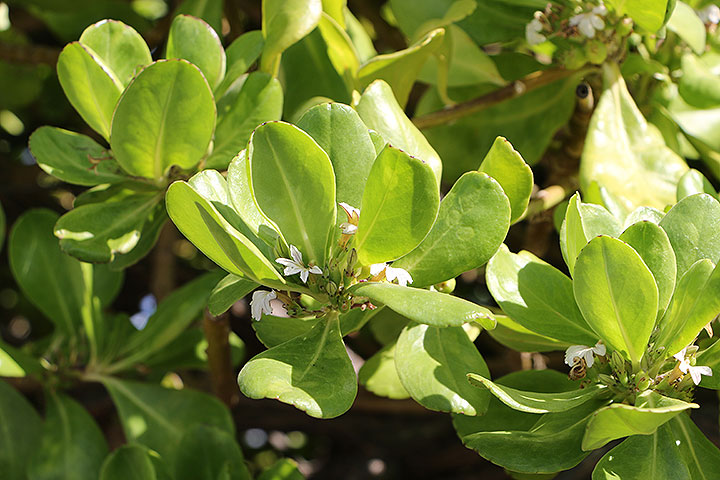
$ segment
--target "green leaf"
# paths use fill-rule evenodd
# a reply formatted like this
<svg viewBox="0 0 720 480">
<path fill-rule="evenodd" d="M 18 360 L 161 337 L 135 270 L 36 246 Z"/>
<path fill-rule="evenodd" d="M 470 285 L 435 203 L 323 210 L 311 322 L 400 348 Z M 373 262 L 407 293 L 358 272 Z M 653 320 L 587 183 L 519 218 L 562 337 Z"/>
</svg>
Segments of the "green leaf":
<svg viewBox="0 0 720 480">
<path fill-rule="evenodd" d="M 156 62 L 143 69 L 126 88 L 113 116 L 110 143 L 116 159 L 125 170 L 133 175 L 159 180 L 174 164 L 183 169 L 193 168 L 205 154 L 213 134 L 216 112 L 211 90 L 199 69 L 185 60 L 167 60 Z"/>
<path fill-rule="evenodd" d="M 549 337 L 538 334 L 529 330 L 505 315 L 495 315 L 497 322 L 496 328 L 492 330 L 488 330 L 488 334 L 496 341 L 507 348 L 521 352 L 542 352 L 564 350 L 571 345 L 571 342 L 562 342 Z"/>
<path fill-rule="evenodd" d="M 38 447 L 42 429 L 40 417 L 27 400 L 4 381 L 0 381 L 0 423 L 3 427 L 0 434 L 0 469 L 3 473 L 4 478 L 8 480 L 23 480 L 27 479 L 26 471 L 32 455 Z"/>
<path fill-rule="evenodd" d="M 361 118 L 367 127 L 377 132 L 388 142 L 393 146 L 400 149 L 430 165 L 439 183 L 442 171 L 442 162 L 438 154 L 423 135 L 408 118 L 397 101 L 390 86 L 382 80 L 378 80 L 371 83 L 364 91 L 356 107 Z"/>
<path fill-rule="evenodd" d="M 185 433 L 175 454 L 174 470 L 175 474 L 174 480 L 217 480 L 224 478 L 231 480 L 252 480 L 242 452 L 233 435 L 220 429 L 200 424 L 196 424 Z M 226 477 L 222 477 L 223 472 L 230 472 Z"/>
<path fill-rule="evenodd" d="M 432 285 L 454 278 L 464 272 L 481 266 L 489 260 L 504 240 L 510 224 L 510 204 L 500 185 L 494 179 L 483 173 L 477 172 L 468 172 L 459 179 L 441 202 L 437 219 L 426 237 L 416 248 L 393 264 L 408 271 L 413 279 L 413 285 L 420 287 Z"/>
<path fill-rule="evenodd" d="M 604 74 L 605 88 L 591 119 L 581 161 L 580 174 L 581 185 L 584 191 L 588 189 L 591 181 L 596 181 L 623 204 L 629 212 L 639 206 L 649 206 L 661 209 L 675 201 L 676 184 L 688 168 L 683 159 L 666 146 L 662 136 L 655 126 L 647 123 L 629 93 L 617 65 L 604 64 Z"/>
<path fill-rule="evenodd" d="M 123 90 L 123 85 L 110 69 L 89 48 L 78 42 L 72 42 L 65 47 L 58 58 L 57 69 L 58 78 L 67 98 L 87 124 L 107 140 L 111 135 L 111 124 L 114 110 Z"/>
<path fill-rule="evenodd" d="M 184 0 L 171 16 L 174 17 L 181 15 L 190 15 L 201 19 L 208 23 L 214 29 L 217 34 L 221 34 L 222 30 L 223 8 L 224 3 L 223 0 Z"/>
<path fill-rule="evenodd" d="M 358 260 L 362 265 L 367 265 L 394 260 L 410 252 L 421 243 L 431 229 L 438 215 L 439 200 L 438 187 L 431 168 L 426 164 L 402 151 L 387 145 L 374 162 L 370 171 L 363 195 L 363 208 L 355 237 L 355 247 L 358 253 Z"/>
<path fill-rule="evenodd" d="M 327 45 L 327 52 L 328 58 L 337 73 L 341 75 L 349 91 L 354 89 L 357 79 L 360 62 L 356 51 L 349 36 L 341 25 L 331 16 L 324 12 L 318 25 L 318 29 Z"/>
<path fill-rule="evenodd" d="M 470 383 L 479 387 L 484 387 L 507 406 L 522 412 L 539 414 L 564 412 L 581 405 L 603 393 L 607 387 L 600 384 L 595 384 L 581 390 L 548 393 L 524 391 L 497 384 L 479 374 L 469 373 L 467 377 Z"/>
<path fill-rule="evenodd" d="M 633 19 L 634 22 L 650 33 L 656 33 L 665 23 L 665 18 L 668 5 L 668 0 L 608 0 L 608 4 L 620 15 L 626 14 Z"/>
<path fill-rule="evenodd" d="M 437 328 L 422 324 L 410 323 L 403 331 L 397 341 L 395 352 L 395 362 L 397 373 L 403 385 L 412 398 L 425 407 L 431 410 L 455 413 L 473 416 L 483 414 L 487 409 L 490 396 L 486 390 L 478 389 L 469 384 L 466 379 L 466 375 L 472 372 L 479 372 L 489 377 L 486 363 L 462 327 L 446 328 Z"/>
<path fill-rule="evenodd" d="M 168 214 L 180 231 L 211 260 L 230 273 L 256 280 L 260 283 L 269 282 L 284 284 L 284 280 L 270 262 L 254 244 L 229 224 L 217 211 L 214 206 L 185 182 L 175 182 L 168 189 L 166 199 Z"/>
<path fill-rule="evenodd" d="M 226 407 L 214 397 L 191 389 L 173 390 L 155 385 L 106 377 L 100 379 L 110 394 L 117 409 L 127 442 L 137 442 L 159 453 L 161 457 L 171 464 L 183 437 L 193 426 L 200 424 L 217 428 L 231 435 L 234 435 L 234 425 L 230 414 Z"/>
<path fill-rule="evenodd" d="M 396 342 L 392 341 L 372 356 L 363 364 L 358 373 L 358 377 L 359 383 L 369 391 L 376 395 L 393 399 L 403 399 L 410 398 L 410 395 L 403 385 L 398 374 L 395 362 L 396 354 Z"/>
<path fill-rule="evenodd" d="M 720 104 L 720 94 L 717 92 L 720 87 L 720 78 L 706 66 L 702 64 L 699 58 L 693 54 L 687 53 L 682 58 L 682 68 L 683 74 L 679 81 L 678 87 L 678 91 L 682 97 L 686 102 L 694 107 L 702 109 L 709 109 Z"/>
<path fill-rule="evenodd" d="M 38 359 L 22 350 L 8 345 L 0 340 L 0 377 L 22 378 L 31 375 L 41 375 L 44 370 L 40 364 Z"/>
<path fill-rule="evenodd" d="M 91 186 L 107 183 L 117 183 L 128 179 L 112 156 L 110 152 L 89 137 L 73 132 L 54 127 L 44 126 L 36 130 L 31 136 L 29 142 L 30 151 L 40 167 L 47 173 L 68 183 Z"/>
<path fill-rule="evenodd" d="M 598 463 L 593 471 L 592 480 L 644 480 L 650 478 L 662 478 L 680 480 L 691 480 L 689 471 L 680 453 L 680 449 L 675 443 L 675 437 L 671 428 L 668 424 L 660 426 L 652 435 L 633 435 L 608 452 Z"/>
<path fill-rule="evenodd" d="M 8 246 L 11 271 L 22 292 L 48 318 L 54 323 L 59 332 L 70 337 L 75 337 L 77 328 L 81 323 L 81 309 L 84 286 L 80 263 L 60 250 L 57 240 L 52 234 L 53 225 L 57 219 L 57 214 L 46 209 L 35 209 L 24 213 L 16 222 L 10 233 Z"/>
<path fill-rule="evenodd" d="M 129 444 L 120 447 L 109 455 L 103 463 L 100 473 L 99 480 L 125 480 L 129 479 L 138 480 L 156 480 L 157 476 L 150 456 L 144 447 L 137 445 Z"/>
<path fill-rule="evenodd" d="M 408 287 L 387 283 L 363 282 L 352 287 L 349 292 L 356 296 L 362 296 L 385 305 L 396 312 L 412 321 L 438 327 L 456 327 L 472 321 L 479 323 L 483 328 L 490 329 L 494 328 L 496 322 L 491 312 L 486 308 L 457 297 L 440 292 Z"/>
<path fill-rule="evenodd" d="M 685 198 L 679 202 L 668 212 L 659 224 L 667 233 L 675 253 L 677 264 L 677 275 L 679 279 L 697 260 L 708 258 L 714 263 L 720 262 L 720 235 L 716 235 L 720 228 L 720 203 L 708 194 L 696 194 Z"/>
<path fill-rule="evenodd" d="M 297 126 L 309 134 L 328 155 L 332 163 L 336 181 L 337 201 L 346 203 L 357 208 L 361 208 L 363 192 L 370 170 L 376 157 L 375 150 L 368 129 L 354 110 L 346 105 L 335 103 L 326 103 L 316 106 L 307 111 L 298 122 Z M 344 211 L 338 214 L 342 221 L 346 221 Z"/>
<path fill-rule="evenodd" d="M 635 406 L 620 403 L 612 404 L 599 410 L 592 415 L 587 425 L 586 431 L 582 441 L 582 449 L 588 451 L 601 447 L 610 441 L 630 435 L 648 435 L 654 433 L 658 427 L 683 411 L 692 408 L 699 408 L 698 404 L 690 403 L 664 396 L 649 390 L 638 395 Z"/>
<path fill-rule="evenodd" d="M 215 97 L 220 98 L 236 80 L 246 73 L 259 57 L 262 52 L 264 44 L 264 39 L 261 31 L 253 30 L 242 34 L 231 43 L 225 51 L 226 57 L 227 71 L 225 76 L 215 90 Z"/>
<path fill-rule="evenodd" d="M 624 224 L 625 228 L 642 221 L 648 221 L 658 225 L 665 215 L 665 213 L 657 209 L 650 207 L 639 207 L 627 215 Z"/>
<path fill-rule="evenodd" d="M 699 55 L 703 53 L 705 49 L 706 39 L 706 29 L 703 22 L 696 13 L 694 9 L 686 3 L 678 1 L 670 18 L 667 23 L 667 28 L 675 33 L 682 39 Z"/>
<path fill-rule="evenodd" d="M 272 73 L 280 56 L 286 49 L 311 32 L 317 25 L 320 20 L 322 12 L 322 0 L 263 0 L 262 5 L 263 14 L 262 19 L 262 30 L 265 41 L 260 67 L 261 70 L 267 73 Z"/>
<path fill-rule="evenodd" d="M 330 233 L 334 231 L 336 217 L 335 180 L 332 165 L 327 155 L 310 136 L 295 126 L 282 122 L 270 122 L 259 127 L 253 132 L 248 145 L 248 157 L 253 191 L 259 208 L 278 226 L 288 243 L 296 246 L 303 253 L 304 262 L 324 266 L 328 254 Z"/>
<path fill-rule="evenodd" d="M 314 327 L 323 320 L 313 317 L 278 317 L 271 315 L 263 315 L 261 320 L 252 323 L 252 327 L 255 331 L 257 337 L 266 347 L 271 348 L 308 333 Z M 358 309 L 356 309 L 340 315 L 340 328 L 342 337 L 359 330 L 368 321 L 372 318 L 379 309 L 364 312 Z"/>
<path fill-rule="evenodd" d="M 31 480 L 50 480 L 88 478 L 98 478 L 103 461 L 109 450 L 101 430 L 87 411 L 79 404 L 67 396 L 51 394 L 48 398 L 42 436 L 39 443 L 35 445 L 34 452 L 28 465 L 27 478 Z"/>
<path fill-rule="evenodd" d="M 682 414 L 675 417 L 668 423 L 672 430 L 675 443 L 680 448 L 680 453 L 684 460 L 690 472 L 690 479 L 709 480 L 713 478 L 720 467 L 720 451 L 691 420 L 689 415 Z"/>
<path fill-rule="evenodd" d="M 622 230 L 621 223 L 603 207 L 595 204 L 582 202 L 577 192 L 570 200 L 567 207 L 565 218 L 560 231 L 560 247 L 569 270 L 572 276 L 577 257 L 581 251 L 590 240 L 599 235 L 608 235 L 618 237 Z"/>
<path fill-rule="evenodd" d="M 236 302 L 244 297 L 260 285 L 243 277 L 238 277 L 237 275 L 229 274 L 217 283 L 213 289 L 208 300 L 208 308 L 211 314 L 217 316 L 224 313 Z"/>
<path fill-rule="evenodd" d="M 593 345 L 597 342 L 598 337 L 584 319 L 575 301 L 572 282 L 566 275 L 528 252 L 513 255 L 504 244 L 489 262 L 486 271 L 486 278 L 488 289 L 503 310 L 511 319 L 532 332 L 570 344 Z"/>
<path fill-rule="evenodd" d="M 146 326 L 126 341 L 121 351 L 129 357 L 120 361 L 125 365 L 133 365 L 140 362 L 161 350 L 178 337 L 195 320 L 199 318 L 206 304 L 212 290 L 219 280 L 218 272 L 209 272 L 193 280 L 182 287 L 174 291 L 160 303 L 157 309 L 149 318 Z"/>
<path fill-rule="evenodd" d="M 220 38 L 213 28 L 201 19 L 187 15 L 179 15 L 174 18 L 170 28 L 166 49 L 166 58 L 185 59 L 200 69 L 211 88 L 216 88 L 224 76 L 226 69 L 226 56 Z"/>
<path fill-rule="evenodd" d="M 430 32 L 421 40 L 407 48 L 393 53 L 377 56 L 371 59 L 362 66 L 358 72 L 358 80 L 361 88 L 365 88 L 376 80 L 384 80 L 391 88 L 399 105 L 404 108 L 408 100 L 410 91 L 427 59 L 442 45 L 445 33 L 444 29 L 437 29 Z"/>
<path fill-rule="evenodd" d="M 85 29 L 80 37 L 79 42 L 90 49 L 113 73 L 123 87 L 127 86 L 136 73 L 143 67 L 152 62 L 151 52 L 141 35 L 131 27 L 117 20 L 103 20 Z"/>
<path fill-rule="evenodd" d="M 672 301 L 665 315 L 659 323 L 660 332 L 655 343 L 666 347 L 666 354 L 672 355 L 678 352 L 693 341 L 705 325 L 712 321 L 720 312 L 720 268 L 715 267 L 710 260 L 702 259 L 692 266 L 679 281 Z"/>
<path fill-rule="evenodd" d="M 573 288 L 578 307 L 591 327 L 612 350 L 616 350 L 637 365 L 646 350 L 649 338 L 653 330 L 658 309 L 658 290 L 653 275 L 636 251 L 624 242 L 611 237 L 599 236 L 589 242 L 578 256 L 573 284 Z"/>
<path fill-rule="evenodd" d="M 245 364 L 238 377 L 239 389 L 247 396 L 254 399 L 273 398 L 292 405 L 313 417 L 320 418 L 333 418 L 347 411 L 353 403 L 357 393 L 357 383 L 354 369 L 343 344 L 337 315 L 330 314 L 315 325 L 308 333 L 279 345 L 257 355 Z"/>
<path fill-rule="evenodd" d="M 707 348 L 701 351 L 697 356 L 697 365 L 708 366 L 714 371 L 720 371 L 720 343 L 716 341 Z M 700 386 L 706 388 L 720 390 L 720 376 L 716 375 L 712 376 L 702 376 Z"/>
<path fill-rule="evenodd" d="M 323 12 L 333 19 L 341 28 L 345 28 L 345 19 L 344 10 L 347 4 L 347 0 L 322 0 Z"/>
<path fill-rule="evenodd" d="M 510 202 L 512 212 L 510 222 L 514 223 L 520 219 L 526 210 L 533 186 L 533 174 L 531 168 L 527 165 L 522 157 L 504 137 L 497 137 L 490 150 L 486 155 L 478 170 L 491 176 L 501 185 Z"/>
<path fill-rule="evenodd" d="M 700 172 L 694 169 L 690 169 L 679 180 L 677 188 L 677 202 L 691 195 L 699 193 L 706 193 L 716 198 L 717 198 L 717 193 L 712 185 L 706 177 Z"/>
<path fill-rule="evenodd" d="M 163 348 L 144 360 L 143 364 L 154 372 L 162 373 L 188 369 L 199 370 L 209 370 L 207 353 L 208 343 L 202 327 L 191 327 L 183 332 L 174 340 Z M 229 340 L 232 366 L 236 366 L 245 358 L 245 346 L 243 342 L 238 336 L 231 332 L 229 336 Z M 129 319 L 123 319 L 129 324 Z"/>
<path fill-rule="evenodd" d="M 305 477 L 302 474 L 298 469 L 296 462 L 294 460 L 285 458 L 277 461 L 271 466 L 268 469 L 264 470 L 257 480 L 304 480 Z"/>
<path fill-rule="evenodd" d="M 668 237 L 664 230 L 652 222 L 644 221 L 633 224 L 620 235 L 619 239 L 631 246 L 640 256 L 653 275 L 658 289 L 658 319 L 662 316 L 669 304 L 675 289 L 676 279 L 676 262 L 675 255 Z"/>
<path fill-rule="evenodd" d="M 278 120 L 282 117 L 283 93 L 279 80 L 260 72 L 253 72 L 247 78 L 243 84 L 237 96 L 226 110 L 220 111 L 220 117 L 215 132 L 213 150 L 206 162 L 205 168 L 213 168 L 226 169 L 228 164 L 247 144 L 254 129 L 263 122 Z"/>
</svg>

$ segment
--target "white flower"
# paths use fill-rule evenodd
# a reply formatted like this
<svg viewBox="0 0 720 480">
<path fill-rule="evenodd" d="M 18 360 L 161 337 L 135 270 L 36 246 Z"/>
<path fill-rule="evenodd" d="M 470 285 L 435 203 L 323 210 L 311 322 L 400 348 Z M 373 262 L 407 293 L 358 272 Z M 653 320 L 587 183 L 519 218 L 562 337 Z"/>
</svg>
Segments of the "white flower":
<svg viewBox="0 0 720 480">
<path fill-rule="evenodd" d="M 710 367 L 706 366 L 692 366 L 686 358 L 686 353 L 687 347 L 685 347 L 673 357 L 680 362 L 679 368 L 681 372 L 690 374 L 695 385 L 697 385 L 701 382 L 701 375 L 712 376 L 712 371 Z"/>
<path fill-rule="evenodd" d="M 309 273 L 318 274 L 322 274 L 322 270 L 317 266 L 306 267 L 303 262 L 302 255 L 300 251 L 293 245 L 290 245 L 290 252 L 293 259 L 281 258 L 277 258 L 276 262 L 286 267 L 282 273 L 286 276 L 293 275 L 299 273 L 303 283 L 307 283 Z"/>
<path fill-rule="evenodd" d="M 532 46 L 540 44 L 546 41 L 547 39 L 544 34 L 539 33 L 543 30 L 543 26 L 538 18 L 534 18 L 532 21 L 526 24 L 525 31 L 525 35 L 527 43 Z"/>
<path fill-rule="evenodd" d="M 720 21 L 720 8 L 716 5 L 708 5 L 708 6 L 696 12 L 704 24 L 712 24 L 717 25 Z"/>
<path fill-rule="evenodd" d="M 606 354 L 606 346 L 599 341 L 592 348 L 584 345 L 575 345 L 571 346 L 566 350 L 565 359 L 565 363 L 570 366 L 573 366 L 576 358 L 584 358 L 588 368 L 593 366 L 594 360 L 594 355 L 603 356 Z"/>
<path fill-rule="evenodd" d="M 360 209 L 353 207 L 346 203 L 340 202 L 339 204 L 345 212 L 348 218 L 348 222 L 343 222 L 340 226 L 342 233 L 346 235 L 352 235 L 357 232 L 357 228 L 359 221 Z"/>
<path fill-rule="evenodd" d="M 275 291 L 256 290 L 253 294 L 250 304 L 251 310 L 251 315 L 253 319 L 259 321 L 262 317 L 263 314 L 271 314 L 272 312 L 271 300 L 278 298 Z"/>
<path fill-rule="evenodd" d="M 602 17 L 608 12 L 603 4 L 592 9 L 592 11 L 579 14 L 572 17 L 569 22 L 570 26 L 577 26 L 579 31 L 587 38 L 594 38 L 596 31 L 600 31 L 604 29 L 605 25 Z"/>
<path fill-rule="evenodd" d="M 401 268 L 396 268 L 389 266 L 384 263 L 380 263 L 378 264 L 374 264 L 370 266 L 370 272 L 372 276 L 379 276 L 384 270 L 386 279 L 390 282 L 397 281 L 397 285 L 406 286 L 413 281 L 411 275 L 405 270 Z"/>
<path fill-rule="evenodd" d="M 358 228 L 357 225 L 354 225 L 348 222 L 344 222 L 340 224 L 341 232 L 344 234 L 348 235 L 352 235 L 356 233 Z"/>
<path fill-rule="evenodd" d="M 155 297 L 151 294 L 147 294 L 140 300 L 139 307 L 140 311 L 130 317 L 130 321 L 137 330 L 143 330 L 147 324 L 150 318 L 157 308 L 157 303 Z"/>
</svg>

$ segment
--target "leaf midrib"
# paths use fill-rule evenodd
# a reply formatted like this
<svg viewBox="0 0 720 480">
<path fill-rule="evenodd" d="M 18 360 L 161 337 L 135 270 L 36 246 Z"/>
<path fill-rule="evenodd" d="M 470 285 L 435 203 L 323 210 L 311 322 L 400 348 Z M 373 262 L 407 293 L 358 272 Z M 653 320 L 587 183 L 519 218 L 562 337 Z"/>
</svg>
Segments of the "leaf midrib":
<svg viewBox="0 0 720 480">
<path fill-rule="evenodd" d="M 117 391 L 123 394 L 127 399 L 129 401 L 134 404 L 163 427 L 171 431 L 173 435 L 180 435 L 181 431 L 171 423 L 166 420 L 161 414 L 146 404 L 122 383 L 114 380 L 106 379 L 105 383 L 110 385 Z"/>
<path fill-rule="evenodd" d="M 603 268 L 610 298 L 612 305 L 614 317 L 618 326 L 618 328 L 622 336 L 631 358 L 635 362 L 639 361 L 639 358 L 636 358 L 636 353 L 626 330 L 625 329 L 619 314 L 620 313 L 616 302 L 615 295 L 610 278 L 610 274 L 608 268 L 608 257 L 606 253 L 606 249 L 604 245 L 601 245 L 601 250 L 603 258 Z"/>
</svg>

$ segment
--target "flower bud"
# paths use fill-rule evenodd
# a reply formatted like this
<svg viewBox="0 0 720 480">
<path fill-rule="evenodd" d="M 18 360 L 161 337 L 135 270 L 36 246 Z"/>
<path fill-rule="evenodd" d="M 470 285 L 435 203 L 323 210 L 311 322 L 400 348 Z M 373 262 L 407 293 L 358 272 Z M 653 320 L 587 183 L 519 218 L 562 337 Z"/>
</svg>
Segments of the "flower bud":
<svg viewBox="0 0 720 480">
<path fill-rule="evenodd" d="M 607 58 L 607 47 L 603 41 L 597 40 L 588 41 L 585 45 L 584 52 L 586 57 L 589 62 L 595 64 L 602 64 Z"/>
<path fill-rule="evenodd" d="M 625 17 L 616 25 L 615 29 L 618 36 L 623 37 L 630 34 L 633 28 L 633 22 L 631 18 Z"/>
<path fill-rule="evenodd" d="M 338 292 L 338 287 L 336 283 L 332 281 L 330 281 L 326 284 L 325 288 L 326 292 L 330 295 L 336 295 L 334 294 Z"/>
<path fill-rule="evenodd" d="M 437 291 L 444 293 L 452 293 L 454 290 L 456 285 L 456 281 L 454 278 L 443 282 L 439 283 L 435 285 L 434 286 Z"/>
<path fill-rule="evenodd" d="M 565 68 L 570 70 L 574 70 L 579 69 L 587 63 L 587 59 L 583 51 L 579 48 L 572 48 L 566 51 L 562 56 L 561 61 Z"/>
</svg>

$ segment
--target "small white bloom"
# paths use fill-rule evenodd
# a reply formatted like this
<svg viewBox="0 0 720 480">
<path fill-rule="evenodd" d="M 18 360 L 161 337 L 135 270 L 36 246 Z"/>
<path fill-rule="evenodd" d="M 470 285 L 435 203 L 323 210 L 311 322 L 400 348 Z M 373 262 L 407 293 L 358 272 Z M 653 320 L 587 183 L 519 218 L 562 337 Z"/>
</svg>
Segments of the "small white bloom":
<svg viewBox="0 0 720 480">
<path fill-rule="evenodd" d="M 606 354 L 606 346 L 599 341 L 595 346 L 591 347 L 583 345 L 575 345 L 571 346 L 566 350 L 565 359 L 565 363 L 570 366 L 573 366 L 576 358 L 584 358 L 588 368 L 593 366 L 594 360 L 594 355 L 603 356 Z"/>
<path fill-rule="evenodd" d="M 284 266 L 283 275 L 287 276 L 299 273 L 303 283 L 307 283 L 309 273 L 318 274 L 322 274 L 322 270 L 317 266 L 308 267 L 304 265 L 301 252 L 293 245 L 290 245 L 290 251 L 292 259 L 282 258 L 277 258 L 276 262 Z"/>
<path fill-rule="evenodd" d="M 572 17 L 569 22 L 570 26 L 577 26 L 579 31 L 587 38 L 594 38 L 596 31 L 600 31 L 605 28 L 605 24 L 602 18 L 607 12 L 607 10 L 603 4 L 592 9 L 592 11 L 579 14 Z"/>
<path fill-rule="evenodd" d="M 712 371 L 710 367 L 706 366 L 692 366 L 686 358 L 686 353 L 687 347 L 685 347 L 673 357 L 680 362 L 679 368 L 682 373 L 690 373 L 692 380 L 696 386 L 701 382 L 701 375 L 712 376 Z"/>
<path fill-rule="evenodd" d="M 380 263 L 376 264 L 372 264 L 370 267 L 370 273 L 372 276 L 376 276 L 380 274 L 386 267 L 387 265 L 384 263 Z"/>
<path fill-rule="evenodd" d="M 720 21 L 720 8 L 716 5 L 708 5 L 708 6 L 696 12 L 704 24 L 712 24 L 717 25 Z"/>
<path fill-rule="evenodd" d="M 344 234 L 348 235 L 352 235 L 356 233 L 358 228 L 357 225 L 354 225 L 348 222 L 344 222 L 340 224 L 341 232 Z"/>
<path fill-rule="evenodd" d="M 251 315 L 254 320 L 259 321 L 262 317 L 263 314 L 271 314 L 272 312 L 271 300 L 278 298 L 275 291 L 256 290 L 253 294 L 250 304 L 251 310 Z"/>
<path fill-rule="evenodd" d="M 350 222 L 352 222 L 354 219 L 356 224 L 360 214 L 360 209 L 353 207 L 348 204 L 343 202 L 339 202 L 339 204 L 343 209 L 347 215 Z"/>
<path fill-rule="evenodd" d="M 385 276 L 389 282 L 397 281 L 397 285 L 406 286 L 413 281 L 411 275 L 405 270 L 401 268 L 396 268 L 389 266 L 385 266 Z"/>
<path fill-rule="evenodd" d="M 157 303 L 155 297 L 151 294 L 147 294 L 139 301 L 139 309 L 141 310 L 130 317 L 130 321 L 137 330 L 143 330 L 146 326 L 151 316 L 153 315 L 157 308 Z"/>
<path fill-rule="evenodd" d="M 547 39 L 544 34 L 539 33 L 543 30 L 543 26 L 538 18 L 534 18 L 532 21 L 527 24 L 525 28 L 525 34 L 527 43 L 532 46 L 540 44 L 546 41 Z"/>
</svg>

